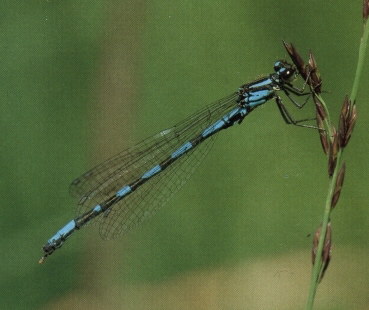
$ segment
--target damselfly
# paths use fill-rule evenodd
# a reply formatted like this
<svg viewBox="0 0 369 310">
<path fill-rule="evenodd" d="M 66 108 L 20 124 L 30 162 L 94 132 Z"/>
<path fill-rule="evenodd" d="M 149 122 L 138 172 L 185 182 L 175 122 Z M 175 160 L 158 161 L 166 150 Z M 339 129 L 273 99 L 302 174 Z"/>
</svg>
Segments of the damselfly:
<svg viewBox="0 0 369 310">
<path fill-rule="evenodd" d="M 279 90 L 283 92 L 296 107 L 302 108 L 308 100 L 310 93 L 296 87 L 291 83 L 298 75 L 296 68 L 288 62 L 281 60 L 275 62 L 274 67 L 275 72 L 252 82 L 241 86 L 236 92 L 206 107 L 169 129 L 163 131 L 147 139 L 111 158 L 92 169 L 73 181 L 70 187 L 71 195 L 78 197 L 78 217 L 72 220 L 51 237 L 43 247 L 44 254 L 39 262 L 41 263 L 57 249 L 61 247 L 68 237 L 74 232 L 90 222 L 99 222 L 100 234 L 103 239 L 109 239 L 128 231 L 142 222 L 151 215 L 182 186 L 208 152 L 212 143 L 215 134 L 222 130 L 242 122 L 245 116 L 258 107 L 271 99 L 275 99 L 280 112 L 286 123 L 304 127 L 315 127 L 304 124 L 308 119 L 294 121 L 278 95 Z M 296 102 L 292 95 L 307 96 L 302 104 Z"/>
</svg>

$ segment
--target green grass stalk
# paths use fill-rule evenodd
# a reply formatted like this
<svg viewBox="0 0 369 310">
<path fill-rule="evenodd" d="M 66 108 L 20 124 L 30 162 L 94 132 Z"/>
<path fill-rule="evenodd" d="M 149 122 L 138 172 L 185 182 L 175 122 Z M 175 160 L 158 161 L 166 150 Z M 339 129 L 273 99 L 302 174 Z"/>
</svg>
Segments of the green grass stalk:
<svg viewBox="0 0 369 310">
<path fill-rule="evenodd" d="M 306 308 L 306 310 L 312 310 L 319 282 L 320 282 L 323 263 L 323 252 L 328 224 L 329 223 L 332 210 L 332 200 L 335 190 L 336 183 L 342 164 L 342 154 L 345 147 L 340 147 L 337 153 L 336 164 L 332 176 L 329 180 L 328 188 L 321 228 L 317 250 L 315 259 L 315 263 L 313 267 Z M 369 34 L 369 23 L 367 20 L 364 24 L 364 29 L 359 48 L 359 53 L 357 66 L 352 89 L 350 97 L 351 105 L 354 105 L 357 95 L 362 73 Z M 326 104 L 320 95 L 315 95 L 324 107 L 326 111 L 326 117 L 323 121 L 328 134 L 328 138 L 331 140 L 330 147 L 332 147 L 333 131 L 333 127 Z"/>
</svg>

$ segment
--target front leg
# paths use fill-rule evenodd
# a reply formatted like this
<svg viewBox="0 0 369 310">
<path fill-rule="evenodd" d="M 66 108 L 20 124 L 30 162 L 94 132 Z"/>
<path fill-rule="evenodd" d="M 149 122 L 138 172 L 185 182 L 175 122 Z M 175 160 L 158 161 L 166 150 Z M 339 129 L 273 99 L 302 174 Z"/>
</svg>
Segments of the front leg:
<svg viewBox="0 0 369 310">
<path fill-rule="evenodd" d="M 321 130 L 323 130 L 322 129 L 312 125 L 300 124 L 300 123 L 313 120 L 317 119 L 315 118 L 310 118 L 298 120 L 293 119 L 293 118 L 285 106 L 282 102 L 282 99 L 278 96 L 277 95 L 276 100 L 277 106 L 282 116 L 282 117 L 286 124 L 290 124 L 301 127 L 310 128 Z"/>
<path fill-rule="evenodd" d="M 291 91 L 291 90 L 285 87 L 284 86 L 283 90 L 286 95 L 289 99 L 296 107 L 300 109 L 304 107 L 309 100 L 310 98 L 311 93 L 306 93 L 298 95 L 300 96 L 307 96 L 303 103 L 302 104 L 298 103 L 295 99 L 292 98 L 290 92 L 289 94 L 288 90 Z M 292 93 L 296 94 L 293 92 L 292 92 Z"/>
</svg>

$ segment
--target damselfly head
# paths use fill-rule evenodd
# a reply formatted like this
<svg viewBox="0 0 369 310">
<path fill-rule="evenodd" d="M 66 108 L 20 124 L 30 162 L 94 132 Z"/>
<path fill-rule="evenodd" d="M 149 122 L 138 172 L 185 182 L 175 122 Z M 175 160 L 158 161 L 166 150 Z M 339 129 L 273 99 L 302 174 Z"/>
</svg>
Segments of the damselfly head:
<svg viewBox="0 0 369 310">
<path fill-rule="evenodd" d="M 274 65 L 274 69 L 281 79 L 285 81 L 289 81 L 296 78 L 297 73 L 296 70 L 295 66 L 294 66 L 283 60 L 278 60 L 280 61 L 276 61 Z"/>
</svg>

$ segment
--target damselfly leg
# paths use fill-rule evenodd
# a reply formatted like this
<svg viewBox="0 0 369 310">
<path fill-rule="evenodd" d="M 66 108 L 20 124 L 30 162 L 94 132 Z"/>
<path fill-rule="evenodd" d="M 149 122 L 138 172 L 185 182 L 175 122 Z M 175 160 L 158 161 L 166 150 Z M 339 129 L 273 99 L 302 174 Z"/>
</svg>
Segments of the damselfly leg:
<svg viewBox="0 0 369 310">
<path fill-rule="evenodd" d="M 319 130 L 323 130 L 322 129 L 317 127 L 317 126 L 305 124 L 300 124 L 305 122 L 310 121 L 316 120 L 316 117 L 297 120 L 296 120 L 292 117 L 290 113 L 286 107 L 282 102 L 282 99 L 278 96 L 277 95 L 276 100 L 277 106 L 279 110 L 282 117 L 286 124 L 291 124 L 297 126 L 306 128 L 310 128 Z M 302 108 L 306 103 L 307 101 L 306 99 L 302 106 L 300 105 L 296 105 L 298 108 Z M 291 97 L 289 96 L 287 97 L 293 102 Z"/>
</svg>

